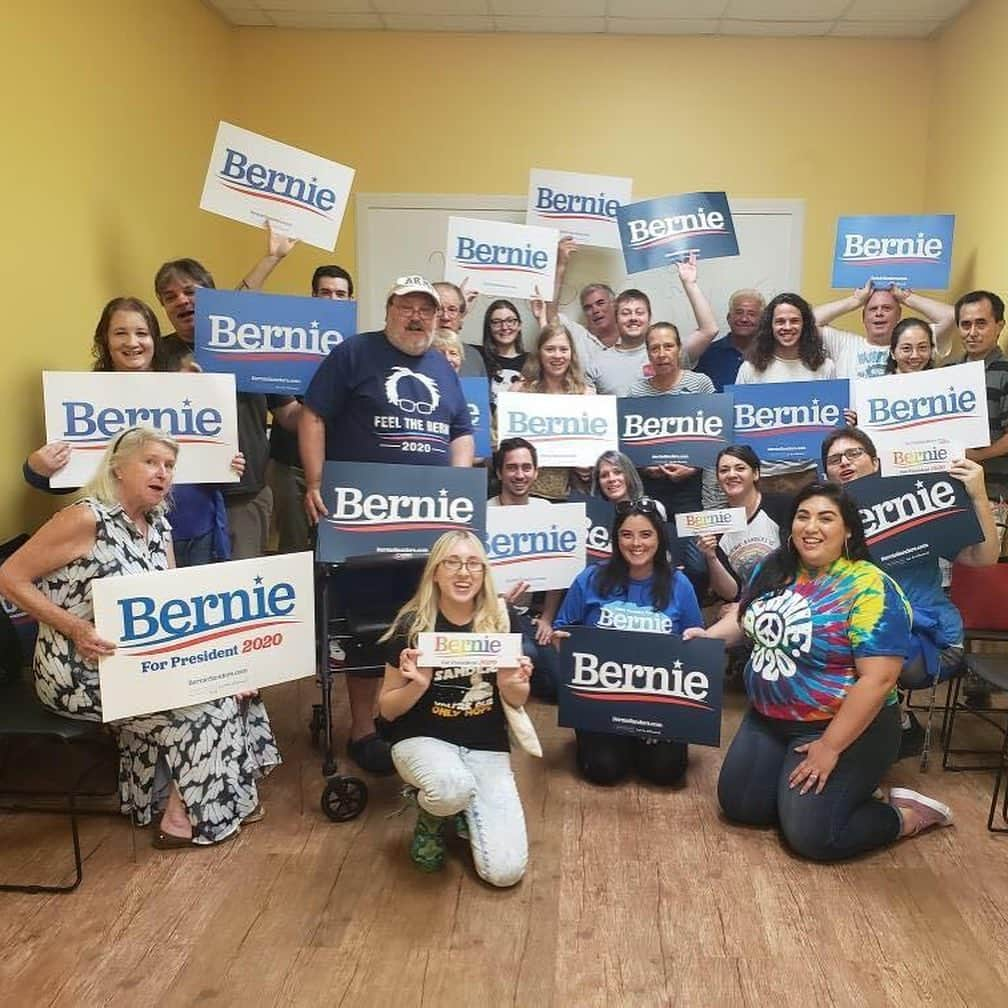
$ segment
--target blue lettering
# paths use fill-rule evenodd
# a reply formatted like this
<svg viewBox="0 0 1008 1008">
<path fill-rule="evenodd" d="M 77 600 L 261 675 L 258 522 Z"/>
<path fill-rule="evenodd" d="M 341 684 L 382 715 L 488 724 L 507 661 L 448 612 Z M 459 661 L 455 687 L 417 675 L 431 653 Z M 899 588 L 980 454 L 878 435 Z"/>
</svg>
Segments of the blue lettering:
<svg viewBox="0 0 1008 1008">
<path fill-rule="evenodd" d="M 220 434 L 224 425 L 221 411 L 211 407 L 195 409 L 188 402 L 177 408 L 167 407 L 106 407 L 96 411 L 92 403 L 85 401 L 62 401 L 65 419 L 63 437 L 69 439 L 89 437 L 97 433 L 109 439 L 125 430 L 138 425 L 149 425 L 176 436 L 189 436 L 214 437 Z"/>
<path fill-rule="evenodd" d="M 336 193 L 331 189 L 318 187 L 318 180 L 313 176 L 307 180 L 254 162 L 250 163 L 248 157 L 240 152 L 226 148 L 224 164 L 219 174 L 221 178 L 239 181 L 252 189 L 282 196 L 304 205 L 326 212 L 332 210 L 336 202 Z"/>
</svg>

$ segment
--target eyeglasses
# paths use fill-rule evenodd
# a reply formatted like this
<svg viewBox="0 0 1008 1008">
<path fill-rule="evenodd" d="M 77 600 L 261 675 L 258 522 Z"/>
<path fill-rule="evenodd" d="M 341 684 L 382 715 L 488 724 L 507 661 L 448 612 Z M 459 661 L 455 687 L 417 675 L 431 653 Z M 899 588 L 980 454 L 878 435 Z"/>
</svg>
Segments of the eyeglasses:
<svg viewBox="0 0 1008 1008">
<path fill-rule="evenodd" d="M 826 458 L 826 463 L 827 467 L 837 465 L 843 460 L 854 462 L 866 454 L 866 450 L 862 447 L 852 447 L 843 451 L 828 455 Z"/>
<path fill-rule="evenodd" d="M 434 305 L 412 305 L 396 304 L 395 307 L 401 314 L 407 317 L 417 314 L 424 320 L 429 320 L 433 318 L 437 310 Z"/>
<path fill-rule="evenodd" d="M 634 499 L 628 499 L 617 502 L 615 506 L 616 514 L 622 516 L 630 514 L 640 514 L 653 515 L 659 513 L 659 502 L 652 498 L 645 496 Z"/>
<path fill-rule="evenodd" d="M 442 304 L 441 309 L 442 314 L 449 316 L 457 316 L 462 312 L 460 307 L 448 304 Z"/>
<path fill-rule="evenodd" d="M 435 404 L 431 402 L 409 400 L 400 397 L 395 403 L 403 412 L 410 413 L 417 413 L 421 415 L 431 415 L 435 409 Z"/>
<path fill-rule="evenodd" d="M 441 561 L 441 566 L 450 574 L 457 574 L 464 568 L 467 574 L 474 575 L 483 571 L 484 565 L 482 561 L 476 558 L 469 558 L 464 561 L 460 558 L 456 557 L 449 557 Z"/>
<path fill-rule="evenodd" d="M 520 326 L 520 319 L 516 318 L 509 318 L 505 319 L 492 319 L 489 326 L 493 329 L 506 327 L 511 328 Z"/>
</svg>

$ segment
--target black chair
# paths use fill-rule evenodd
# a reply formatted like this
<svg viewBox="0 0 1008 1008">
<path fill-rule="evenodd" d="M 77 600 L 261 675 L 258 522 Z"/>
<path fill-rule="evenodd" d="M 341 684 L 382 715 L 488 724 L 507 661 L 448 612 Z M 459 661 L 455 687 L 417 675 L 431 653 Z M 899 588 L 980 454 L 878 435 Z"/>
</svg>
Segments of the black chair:
<svg viewBox="0 0 1008 1008">
<path fill-rule="evenodd" d="M 111 787 L 100 790 L 84 790 L 85 783 L 96 774 L 104 762 L 116 767 L 117 751 L 113 741 L 100 724 L 61 717 L 42 706 L 35 694 L 34 687 L 22 674 L 22 657 L 16 634 L 6 612 L 0 609 L 0 664 L 4 668 L 0 683 L 0 796 L 0 810 L 13 812 L 64 813 L 69 817 L 75 878 L 70 884 L 0 883 L 0 892 L 59 893 L 74 891 L 82 882 L 82 862 L 77 818 L 83 814 L 106 814 L 107 810 L 83 809 L 78 805 L 79 797 L 112 794 L 116 789 L 116 773 L 109 774 Z M 8 801 L 7 796 L 34 799 L 33 805 Z M 38 803 L 54 797 L 63 799 L 59 805 Z M 55 770 L 59 781 L 52 782 Z"/>
</svg>

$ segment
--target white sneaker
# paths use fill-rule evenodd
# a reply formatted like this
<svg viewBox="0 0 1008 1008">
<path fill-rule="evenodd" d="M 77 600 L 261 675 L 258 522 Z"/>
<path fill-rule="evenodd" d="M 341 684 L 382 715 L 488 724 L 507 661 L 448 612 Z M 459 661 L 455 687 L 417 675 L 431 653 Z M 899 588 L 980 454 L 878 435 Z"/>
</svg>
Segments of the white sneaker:
<svg viewBox="0 0 1008 1008">
<path fill-rule="evenodd" d="M 904 836 L 914 836 L 932 827 L 952 825 L 953 819 L 952 810 L 946 805 L 934 799 L 907 788 L 895 788 L 890 789 L 889 802 L 896 809 L 907 808 L 912 809 L 918 816 L 918 822 L 914 829 Z"/>
</svg>

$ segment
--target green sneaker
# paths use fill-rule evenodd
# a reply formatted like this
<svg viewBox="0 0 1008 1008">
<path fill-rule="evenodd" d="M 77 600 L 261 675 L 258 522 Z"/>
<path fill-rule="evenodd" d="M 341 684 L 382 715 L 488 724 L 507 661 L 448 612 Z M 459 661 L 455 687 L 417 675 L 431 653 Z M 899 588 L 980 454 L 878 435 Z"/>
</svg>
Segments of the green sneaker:
<svg viewBox="0 0 1008 1008">
<path fill-rule="evenodd" d="M 443 831 L 445 820 L 419 808 L 417 820 L 410 849 L 411 860 L 424 872 L 436 872 L 444 866 L 446 854 L 446 847 Z"/>
<path fill-rule="evenodd" d="M 459 839 L 466 841 L 470 841 L 470 836 L 467 819 L 464 812 L 459 812 L 454 817 L 454 825 L 456 834 Z"/>
</svg>

